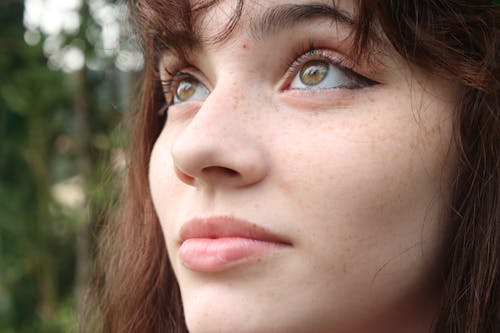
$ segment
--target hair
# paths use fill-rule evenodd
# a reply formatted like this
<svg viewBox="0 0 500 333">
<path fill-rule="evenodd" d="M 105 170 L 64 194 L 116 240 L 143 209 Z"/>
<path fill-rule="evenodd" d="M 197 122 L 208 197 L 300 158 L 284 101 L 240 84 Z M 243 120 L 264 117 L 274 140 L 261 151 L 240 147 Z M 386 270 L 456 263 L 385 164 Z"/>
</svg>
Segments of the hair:
<svg viewBox="0 0 500 333">
<path fill-rule="evenodd" d="M 449 211 L 451 230 L 442 284 L 443 294 L 442 303 L 435 324 L 436 332 L 500 332 L 500 307 L 499 230 L 500 206 L 500 76 L 498 64 L 500 51 L 500 9 L 490 1 L 444 0 L 358 0 L 354 23 L 353 40 L 353 54 L 360 55 L 381 34 L 403 58 L 410 63 L 450 81 L 458 82 L 461 88 L 456 100 L 454 119 L 454 136 L 458 149 L 456 179 L 454 183 L 452 206 Z M 120 215 L 114 223 L 109 223 L 104 233 L 93 286 L 92 311 L 103 332 L 158 332 L 187 333 L 178 284 L 170 266 L 162 231 L 152 203 L 148 179 L 148 165 L 153 146 L 162 129 L 166 115 L 160 117 L 157 112 L 166 106 L 157 71 L 159 57 L 165 49 L 181 51 L 185 46 L 194 45 L 200 39 L 193 24 L 195 17 L 219 1 L 201 1 L 194 9 L 185 0 L 128 0 L 133 20 L 143 46 L 146 62 L 140 107 L 135 123 L 135 130 L 130 149 L 129 172 Z M 225 39 L 237 24 L 244 6 L 240 0 L 225 30 L 216 40 Z"/>
</svg>

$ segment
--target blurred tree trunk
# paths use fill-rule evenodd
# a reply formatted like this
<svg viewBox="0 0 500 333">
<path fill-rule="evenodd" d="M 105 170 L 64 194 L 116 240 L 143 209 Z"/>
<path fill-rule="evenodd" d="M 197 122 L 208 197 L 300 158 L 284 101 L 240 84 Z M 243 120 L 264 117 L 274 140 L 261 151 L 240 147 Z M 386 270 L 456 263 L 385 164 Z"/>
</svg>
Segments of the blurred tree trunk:
<svg viewBox="0 0 500 333">
<path fill-rule="evenodd" d="M 28 127 L 28 143 L 27 148 L 24 152 L 24 156 L 34 176 L 35 184 L 35 192 L 34 194 L 36 211 L 33 212 L 34 223 L 34 227 L 31 231 L 32 247 L 27 251 L 28 258 L 34 261 L 34 269 L 37 274 L 40 294 L 40 301 L 38 307 L 39 315 L 48 322 L 54 319 L 57 302 L 57 287 L 54 265 L 51 255 L 51 237 L 52 227 L 49 209 L 50 199 L 50 177 L 49 166 L 47 163 L 47 156 L 50 154 L 47 133 L 47 119 L 44 118 L 43 112 L 34 107 L 29 118 Z"/>
<path fill-rule="evenodd" d="M 91 258 L 91 226 L 95 213 L 88 195 L 90 189 L 92 169 L 91 171 L 92 160 L 90 149 L 91 134 L 90 115 L 87 86 L 87 77 L 85 67 L 72 74 L 72 81 L 74 85 L 73 94 L 73 102 L 74 114 L 76 125 L 76 130 L 74 134 L 74 139 L 76 147 L 77 161 L 77 169 L 79 174 L 82 178 L 82 184 L 85 195 L 85 214 L 83 219 L 76 229 L 76 291 L 75 293 L 77 314 L 81 314 L 82 305 L 84 301 L 85 293 L 89 281 Z"/>
</svg>

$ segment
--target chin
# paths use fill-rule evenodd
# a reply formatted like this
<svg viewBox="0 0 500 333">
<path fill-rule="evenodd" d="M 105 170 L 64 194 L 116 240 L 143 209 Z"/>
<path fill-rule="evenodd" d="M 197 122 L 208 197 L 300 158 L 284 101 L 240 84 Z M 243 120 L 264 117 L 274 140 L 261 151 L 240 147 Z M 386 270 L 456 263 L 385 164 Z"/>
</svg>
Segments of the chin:
<svg viewBox="0 0 500 333">
<path fill-rule="evenodd" d="M 206 304 L 204 301 L 203 304 L 194 304 L 187 306 L 185 311 L 186 323 L 190 333 L 260 333 L 264 332 L 283 333 L 290 331 L 280 329 L 271 323 L 271 318 L 265 316 L 248 310 L 247 306 L 239 306 L 226 304 Z"/>
<path fill-rule="evenodd" d="M 234 290 L 232 292 L 218 288 L 207 287 L 192 293 L 188 296 L 183 296 L 183 300 L 186 323 L 190 333 L 244 333 L 273 332 L 270 327 L 266 327 L 265 322 L 265 318 L 260 318 L 262 315 L 259 310 L 259 306 L 240 293 Z"/>
<path fill-rule="evenodd" d="M 282 333 L 299 332 L 291 314 L 285 311 L 280 313 L 280 306 L 277 300 L 272 307 L 266 302 L 260 302 L 254 299 L 255 294 L 246 296 L 240 293 L 233 291 L 232 295 L 225 291 L 222 295 L 220 290 L 216 292 L 214 291 L 200 291 L 192 295 L 184 300 L 184 310 L 186 323 L 190 333 Z M 312 333 L 309 329 L 303 332 Z"/>
<path fill-rule="evenodd" d="M 303 302 L 299 305 L 293 299 L 286 303 L 280 298 L 274 298 L 271 291 L 263 292 L 257 288 L 252 291 L 235 289 L 231 291 L 218 288 L 207 287 L 192 293 L 188 296 L 183 298 L 185 318 L 189 333 L 331 333 L 331 330 L 321 326 L 330 322 L 331 315 L 312 313 L 309 307 L 304 306 Z"/>
</svg>

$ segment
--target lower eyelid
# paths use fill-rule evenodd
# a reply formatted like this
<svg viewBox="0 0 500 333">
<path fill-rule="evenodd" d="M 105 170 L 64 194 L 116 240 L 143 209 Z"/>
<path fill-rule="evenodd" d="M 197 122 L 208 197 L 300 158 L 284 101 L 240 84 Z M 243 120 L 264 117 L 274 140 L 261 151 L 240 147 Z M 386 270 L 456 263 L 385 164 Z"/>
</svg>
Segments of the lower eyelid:
<svg viewBox="0 0 500 333">
<path fill-rule="evenodd" d="M 329 111 L 336 109 L 349 108 L 359 100 L 358 96 L 358 91 L 350 89 L 337 89 L 314 90 L 289 90 L 280 94 L 279 99 L 276 103 L 284 105 L 291 109 L 303 110 L 304 112 Z"/>
</svg>

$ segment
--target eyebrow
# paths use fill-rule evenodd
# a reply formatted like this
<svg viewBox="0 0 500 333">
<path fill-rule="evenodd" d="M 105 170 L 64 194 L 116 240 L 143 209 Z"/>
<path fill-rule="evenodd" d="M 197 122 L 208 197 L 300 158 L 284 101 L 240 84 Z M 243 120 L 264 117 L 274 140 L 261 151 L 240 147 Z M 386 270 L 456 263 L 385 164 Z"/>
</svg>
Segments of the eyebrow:
<svg viewBox="0 0 500 333">
<path fill-rule="evenodd" d="M 271 34 L 275 34 L 292 26 L 319 18 L 326 18 L 331 20 L 334 22 L 339 22 L 351 26 L 354 24 L 354 20 L 346 13 L 336 8 L 323 4 L 283 4 L 268 9 L 256 20 L 251 23 L 251 31 L 254 38 L 261 39 Z"/>
<path fill-rule="evenodd" d="M 266 9 L 262 14 L 257 17 L 250 19 L 250 31 L 254 39 L 261 40 L 269 36 L 299 24 L 310 23 L 310 21 L 318 19 L 327 19 L 333 22 L 339 22 L 349 26 L 354 26 L 354 19 L 347 13 L 336 8 L 325 4 L 317 3 L 311 3 L 307 4 L 283 4 Z M 189 53 L 194 53 L 198 50 L 202 49 L 206 42 L 196 37 L 191 39 L 192 43 L 188 43 L 181 41 L 179 44 L 178 52 L 167 52 L 169 53 L 183 56 Z M 233 30 L 234 26 L 228 31 L 224 31 L 213 39 L 214 43 L 224 42 Z M 168 49 L 166 51 L 173 51 Z"/>
</svg>

